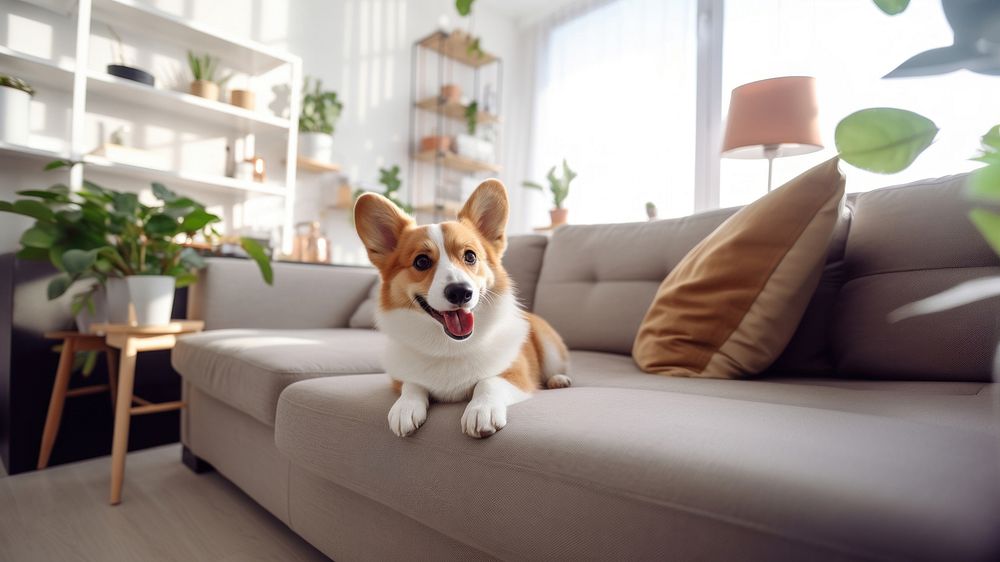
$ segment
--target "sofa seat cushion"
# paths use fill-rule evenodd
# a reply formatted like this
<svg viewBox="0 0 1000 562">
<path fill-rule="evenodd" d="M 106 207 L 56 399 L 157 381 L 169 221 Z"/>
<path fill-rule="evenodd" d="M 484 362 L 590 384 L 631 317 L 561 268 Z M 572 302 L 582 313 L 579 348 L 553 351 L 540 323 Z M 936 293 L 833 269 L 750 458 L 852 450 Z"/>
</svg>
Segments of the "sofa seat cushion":
<svg viewBox="0 0 1000 562">
<path fill-rule="evenodd" d="M 433 404 L 427 423 L 412 436 L 401 440 L 387 428 L 386 415 L 396 396 L 384 376 L 346 376 L 298 382 L 285 390 L 278 403 L 276 444 L 295 464 L 390 507 L 464 543 L 502 559 L 838 559 L 862 557 L 900 559 L 987 559 L 1000 549 L 1000 484 L 996 435 L 869 413 L 681 392 L 586 386 L 543 392 L 510 408 L 507 427 L 487 440 L 473 440 L 460 433 L 459 421 L 465 404 Z M 748 385 L 769 383 L 733 381 Z"/>
<path fill-rule="evenodd" d="M 710 380 L 662 376 L 642 372 L 630 356 L 596 352 L 570 351 L 570 373 L 574 386 L 624 388 L 714 396 L 724 398 L 890 417 L 924 423 L 1000 434 L 1000 385 L 992 383 L 964 382 L 855 380 L 815 377 L 773 377 L 751 380 Z"/>
<path fill-rule="evenodd" d="M 373 330 L 347 329 L 283 330 L 251 329 L 227 329 L 209 331 L 184 337 L 179 340 L 171 355 L 173 367 L 188 381 L 217 399 L 269 425 L 273 425 L 277 401 L 282 390 L 291 383 L 310 378 L 363 373 L 382 373 L 381 360 L 384 337 Z"/>
</svg>

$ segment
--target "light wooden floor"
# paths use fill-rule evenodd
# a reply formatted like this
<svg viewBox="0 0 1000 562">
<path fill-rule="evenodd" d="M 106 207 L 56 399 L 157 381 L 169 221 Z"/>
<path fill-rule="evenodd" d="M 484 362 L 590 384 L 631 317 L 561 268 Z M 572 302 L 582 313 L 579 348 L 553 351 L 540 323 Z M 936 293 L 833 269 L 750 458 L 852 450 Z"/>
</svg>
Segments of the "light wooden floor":
<svg viewBox="0 0 1000 562">
<path fill-rule="evenodd" d="M 216 472 L 196 475 L 180 463 L 180 445 L 172 445 L 128 454 L 123 504 L 113 507 L 107 503 L 111 459 L 106 457 L 14 476 L 0 477 L 0 561 L 132 561 L 139 560 L 172 561 L 241 561 L 245 560 L 318 561 L 327 559 Z"/>
</svg>

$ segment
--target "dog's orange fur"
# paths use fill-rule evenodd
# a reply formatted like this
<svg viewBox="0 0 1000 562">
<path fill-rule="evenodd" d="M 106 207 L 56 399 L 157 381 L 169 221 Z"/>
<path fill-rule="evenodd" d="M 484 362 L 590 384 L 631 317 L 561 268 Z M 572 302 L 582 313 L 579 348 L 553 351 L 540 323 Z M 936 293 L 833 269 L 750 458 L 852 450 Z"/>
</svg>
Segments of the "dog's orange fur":
<svg viewBox="0 0 1000 562">
<path fill-rule="evenodd" d="M 427 227 L 419 226 L 388 200 L 378 196 L 366 195 L 358 200 L 355 213 L 358 229 L 374 265 L 379 269 L 382 280 L 380 299 L 382 309 L 419 308 L 412 297 L 419 293 L 426 294 L 433 279 L 435 268 L 419 271 L 412 267 L 413 259 L 422 252 L 438 263 L 438 248 L 429 237 Z M 502 266 L 501 258 L 506 245 L 507 200 L 504 186 L 497 180 L 487 180 L 472 196 L 459 214 L 459 220 L 441 223 L 447 255 L 455 264 L 466 269 L 470 276 L 486 281 L 484 287 L 497 294 L 512 290 L 512 282 Z M 530 332 L 513 364 L 501 376 L 523 391 L 530 392 L 544 387 L 545 343 L 556 346 L 562 359 L 566 360 L 567 350 L 559 335 L 544 319 L 527 312 L 521 312 L 529 322 Z M 461 257 L 470 248 L 481 258 L 473 265 L 467 265 Z M 393 388 L 400 393 L 401 382 L 393 380 Z M 394 225 L 387 230 L 379 228 L 380 223 Z M 549 381 L 549 387 L 561 386 Z"/>
</svg>

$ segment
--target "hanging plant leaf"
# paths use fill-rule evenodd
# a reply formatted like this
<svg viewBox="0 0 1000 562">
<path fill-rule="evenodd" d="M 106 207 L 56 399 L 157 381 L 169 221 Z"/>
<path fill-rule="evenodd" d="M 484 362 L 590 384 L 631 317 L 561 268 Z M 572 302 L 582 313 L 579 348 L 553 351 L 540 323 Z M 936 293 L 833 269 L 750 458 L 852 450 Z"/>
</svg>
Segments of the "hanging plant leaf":
<svg viewBox="0 0 1000 562">
<path fill-rule="evenodd" d="M 244 237 L 240 239 L 242 249 L 257 263 L 264 280 L 268 285 L 273 285 L 273 270 L 269 258 L 263 248 L 255 241 L 249 238 Z"/>
<path fill-rule="evenodd" d="M 456 0 L 456 9 L 460 15 L 464 17 L 468 16 L 471 12 L 472 5 L 475 0 Z"/>
<path fill-rule="evenodd" d="M 910 0 L 873 0 L 876 6 L 888 15 L 896 15 L 903 12 L 908 6 Z"/>
<path fill-rule="evenodd" d="M 939 129 L 931 120 L 911 111 L 892 108 L 872 108 L 858 111 L 849 115 L 840 121 L 835 132 L 835 143 L 841 158 L 853 166 L 876 173 L 895 173 L 906 169 L 933 141 Z"/>
</svg>

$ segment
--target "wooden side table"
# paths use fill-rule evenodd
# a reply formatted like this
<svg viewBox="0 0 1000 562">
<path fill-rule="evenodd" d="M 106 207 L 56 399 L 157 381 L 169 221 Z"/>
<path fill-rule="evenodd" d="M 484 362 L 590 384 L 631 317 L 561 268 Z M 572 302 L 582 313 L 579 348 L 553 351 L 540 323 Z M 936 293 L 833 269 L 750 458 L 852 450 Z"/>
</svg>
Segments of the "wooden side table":
<svg viewBox="0 0 1000 562">
<path fill-rule="evenodd" d="M 184 401 L 175 401 L 155 404 L 133 396 L 136 358 L 139 352 L 172 349 L 177 341 L 177 337 L 183 334 L 198 332 L 204 328 L 204 322 L 192 320 L 179 320 L 163 326 L 134 326 L 118 324 L 95 324 L 93 330 L 105 333 L 105 342 L 107 346 L 120 350 L 120 354 L 112 450 L 112 462 L 110 496 L 110 503 L 115 506 L 121 502 L 130 420 L 131 416 L 177 410 L 184 407 Z M 133 407 L 133 402 L 140 404 Z"/>
<path fill-rule="evenodd" d="M 49 339 L 62 340 L 63 344 L 45 423 L 38 459 L 37 469 L 46 469 L 59 430 L 65 398 L 101 392 L 110 390 L 112 406 L 114 407 L 117 377 L 115 372 L 117 364 L 116 352 L 106 345 L 104 337 L 99 335 L 81 333 L 76 331 L 45 332 L 44 337 Z M 68 386 L 71 378 L 75 354 L 84 351 L 104 351 L 106 355 L 109 384 L 85 386 L 69 390 Z"/>
</svg>

